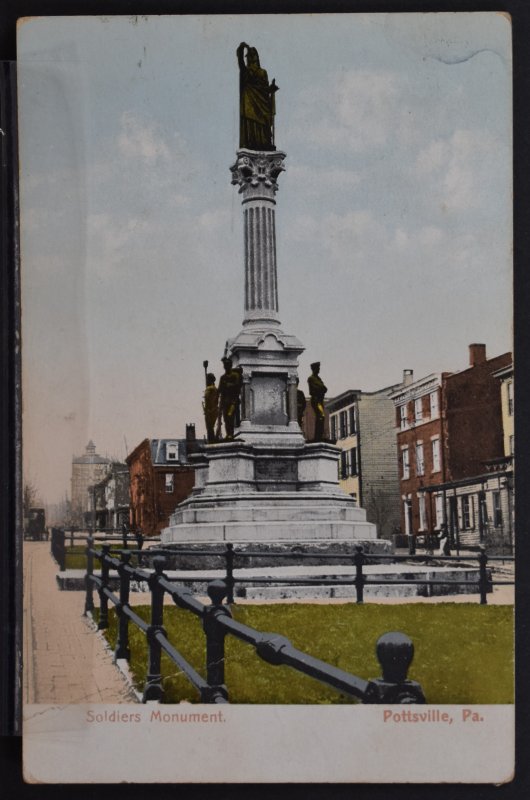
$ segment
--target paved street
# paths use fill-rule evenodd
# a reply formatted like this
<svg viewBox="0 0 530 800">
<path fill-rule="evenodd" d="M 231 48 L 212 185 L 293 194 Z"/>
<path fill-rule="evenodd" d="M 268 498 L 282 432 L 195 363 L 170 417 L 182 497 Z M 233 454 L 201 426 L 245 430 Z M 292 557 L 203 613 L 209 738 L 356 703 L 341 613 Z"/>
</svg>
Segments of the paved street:
<svg viewBox="0 0 530 800">
<path fill-rule="evenodd" d="M 24 659 L 23 692 L 24 702 L 53 704 L 134 702 L 135 698 L 130 695 L 122 675 L 113 663 L 111 654 L 106 651 L 100 636 L 96 634 L 83 614 L 84 606 L 84 592 L 60 592 L 56 582 L 57 566 L 50 554 L 49 542 L 24 542 Z"/>
</svg>

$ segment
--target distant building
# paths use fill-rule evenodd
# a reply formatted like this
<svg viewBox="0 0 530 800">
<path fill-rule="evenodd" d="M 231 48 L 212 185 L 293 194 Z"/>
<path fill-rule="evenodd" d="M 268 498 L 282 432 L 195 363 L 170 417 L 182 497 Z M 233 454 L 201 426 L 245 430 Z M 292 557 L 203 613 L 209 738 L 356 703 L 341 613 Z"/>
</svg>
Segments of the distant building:
<svg viewBox="0 0 530 800">
<path fill-rule="evenodd" d="M 400 524 L 400 492 L 397 462 L 397 450 L 394 420 L 395 414 L 394 405 L 389 395 L 403 384 L 396 384 L 374 392 L 366 392 L 359 390 L 348 390 L 326 402 L 326 408 L 329 415 L 330 438 L 341 450 L 338 479 L 342 489 L 356 499 L 357 503 L 366 510 L 368 521 L 377 524 L 379 537 L 390 538 Z"/>
<path fill-rule="evenodd" d="M 188 460 L 188 452 L 196 449 L 194 426 L 187 426 L 187 439 L 144 439 L 131 453 L 126 460 L 130 476 L 130 524 L 133 530 L 140 530 L 144 536 L 157 535 L 168 524 L 170 516 L 178 504 L 188 497 L 193 488 L 195 480 L 194 470 Z"/>
<path fill-rule="evenodd" d="M 494 508 L 499 500 L 488 479 L 492 463 L 504 456 L 500 388 L 495 372 L 509 366 L 511 359 L 510 352 L 487 360 L 485 344 L 471 344 L 469 348 L 470 367 L 457 373 L 433 373 L 393 393 L 391 397 L 395 405 L 401 500 L 401 530 L 407 534 L 439 534 L 444 525 L 454 542 L 471 545 L 483 540 L 488 519 L 500 519 Z"/>
<path fill-rule="evenodd" d="M 130 509 L 129 469 L 126 463 L 111 462 L 108 473 L 103 480 L 88 489 L 88 505 L 91 518 L 91 525 L 94 525 L 94 502 L 95 504 L 95 527 L 99 529 L 108 529 L 119 530 L 124 523 L 129 523 Z"/>
<path fill-rule="evenodd" d="M 78 525 L 86 525 L 91 523 L 89 516 L 89 501 L 88 488 L 101 481 L 107 473 L 110 467 L 110 460 L 97 454 L 95 444 L 89 440 L 84 455 L 72 458 L 71 503 L 72 523 Z"/>
</svg>

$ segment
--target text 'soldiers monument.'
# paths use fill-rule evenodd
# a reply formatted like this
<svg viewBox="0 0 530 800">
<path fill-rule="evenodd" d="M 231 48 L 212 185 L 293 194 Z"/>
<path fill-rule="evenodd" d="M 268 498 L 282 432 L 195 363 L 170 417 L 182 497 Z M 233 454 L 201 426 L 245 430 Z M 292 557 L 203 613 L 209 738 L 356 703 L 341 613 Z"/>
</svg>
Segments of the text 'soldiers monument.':
<svg viewBox="0 0 530 800">
<path fill-rule="evenodd" d="M 231 167 L 232 183 L 238 186 L 242 199 L 244 230 L 244 317 L 241 331 L 226 343 L 224 357 L 225 375 L 219 385 L 226 438 L 207 445 L 202 452 L 192 457 L 196 467 L 196 484 L 192 495 L 177 507 L 161 537 L 165 543 L 199 542 L 203 543 L 244 542 L 282 546 L 304 543 L 335 547 L 341 542 L 363 541 L 373 550 L 376 528 L 366 521 L 366 512 L 339 488 L 337 474 L 339 449 L 324 441 L 305 442 L 298 420 L 297 373 L 299 355 L 305 350 L 298 339 L 282 330 L 279 314 L 275 222 L 276 196 L 279 176 L 284 170 L 285 153 L 276 149 L 274 136 L 276 82 L 269 83 L 267 72 L 261 67 L 257 50 L 242 42 L 237 51 L 240 73 L 240 144 L 235 164 Z M 240 403 L 232 402 L 229 392 L 237 385 Z"/>
</svg>

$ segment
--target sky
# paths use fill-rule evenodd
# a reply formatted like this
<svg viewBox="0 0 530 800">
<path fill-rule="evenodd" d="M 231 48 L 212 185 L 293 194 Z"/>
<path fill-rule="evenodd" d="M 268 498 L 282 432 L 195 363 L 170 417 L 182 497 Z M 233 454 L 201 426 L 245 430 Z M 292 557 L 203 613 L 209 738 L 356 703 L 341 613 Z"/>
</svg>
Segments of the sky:
<svg viewBox="0 0 530 800">
<path fill-rule="evenodd" d="M 300 338 L 306 349 L 300 360 L 301 386 L 317 359 L 330 397 L 350 388 L 372 391 L 400 382 L 403 369 L 413 369 L 416 378 L 442 370 L 457 371 L 468 367 L 468 344 L 483 341 L 490 357 L 512 349 L 511 31 L 508 19 L 499 13 L 460 13 L 35 18 L 19 24 L 18 51 L 21 242 L 24 470 L 45 503 L 58 502 L 69 490 L 72 460 L 92 438 L 100 454 L 123 460 L 144 438 L 183 437 L 187 422 L 195 422 L 199 437 L 204 433 L 201 405 L 204 384 L 203 359 L 219 378 L 225 341 L 240 332 L 243 316 L 243 225 L 240 198 L 229 177 L 238 145 L 239 83 L 236 50 L 242 40 L 258 48 L 262 65 L 276 81 L 276 146 L 288 154 L 275 201 L 280 315 L 283 330 Z"/>
</svg>

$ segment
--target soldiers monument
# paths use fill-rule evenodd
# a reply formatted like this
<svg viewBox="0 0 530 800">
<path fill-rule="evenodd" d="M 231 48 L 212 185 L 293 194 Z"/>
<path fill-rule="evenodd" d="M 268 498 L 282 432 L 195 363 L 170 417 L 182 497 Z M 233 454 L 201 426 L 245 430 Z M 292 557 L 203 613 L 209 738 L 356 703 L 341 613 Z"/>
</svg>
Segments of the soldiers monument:
<svg viewBox="0 0 530 800">
<path fill-rule="evenodd" d="M 286 154 L 274 146 L 275 94 L 279 88 L 261 66 L 257 50 L 242 42 L 237 51 L 240 76 L 240 140 L 235 163 L 230 170 L 242 200 L 244 233 L 244 317 L 241 332 L 226 342 L 223 359 L 227 375 L 237 369 L 241 381 L 238 413 L 235 426 L 229 420 L 226 440 L 209 444 L 191 459 L 196 467 L 196 482 L 192 495 L 177 507 L 161 537 L 164 543 L 248 543 L 278 548 L 304 544 L 332 551 L 343 545 L 363 544 L 367 550 L 385 549 L 389 544 L 377 539 L 376 527 L 366 521 L 366 512 L 339 488 L 337 476 L 339 449 L 326 441 L 306 441 L 300 428 L 297 404 L 298 360 L 305 348 L 297 337 L 283 331 L 279 316 L 275 221 L 278 180 L 285 167 Z M 231 412 L 224 407 L 225 422 Z"/>
</svg>

